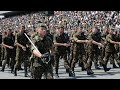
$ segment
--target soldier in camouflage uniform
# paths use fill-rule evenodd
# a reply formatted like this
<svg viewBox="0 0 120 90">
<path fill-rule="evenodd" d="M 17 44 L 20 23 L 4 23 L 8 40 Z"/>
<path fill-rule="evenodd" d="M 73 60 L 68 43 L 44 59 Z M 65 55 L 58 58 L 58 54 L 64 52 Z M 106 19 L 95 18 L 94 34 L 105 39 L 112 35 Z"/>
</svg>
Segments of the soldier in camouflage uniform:
<svg viewBox="0 0 120 90">
<path fill-rule="evenodd" d="M 26 52 L 27 48 L 28 40 L 24 34 L 25 32 L 25 26 L 21 26 L 21 30 L 20 33 L 17 34 L 15 38 L 15 43 L 17 47 L 16 50 L 16 61 L 14 75 L 17 76 L 17 71 L 19 68 L 22 62 L 24 62 L 25 78 L 26 76 L 27 78 L 27 50 Z"/>
<path fill-rule="evenodd" d="M 119 35 L 118 37 L 119 33 L 118 35 L 116 30 L 114 30 L 113 35 L 113 41 L 118 42 L 119 42 Z M 116 60 L 113 58 L 112 59 L 112 54 L 110 57 L 110 64 L 114 65 L 113 66 L 113 68 L 118 68 L 115 63 Z M 119 50 L 118 52 L 119 45 L 116 44 L 115 46 L 115 50 L 118 55 Z"/>
<path fill-rule="evenodd" d="M 100 69 L 98 65 L 99 58 L 100 52 L 100 47 L 99 49 L 98 45 L 93 45 L 93 47 L 94 51 L 93 49 L 94 54 L 93 58 L 95 69 Z M 94 35 L 92 35 L 93 40 L 99 43 L 101 43 L 101 34 L 98 27 L 96 27 L 96 32 L 92 34 Z"/>
<path fill-rule="evenodd" d="M 1 49 L 1 61 L 5 60 L 6 52 L 5 54 L 6 50 L 6 49 L 2 44 Z M 2 41 L 3 43 L 3 39 L 7 36 L 7 32 L 3 32 L 2 35 Z M 8 61 L 7 64 L 9 64 Z"/>
<path fill-rule="evenodd" d="M 109 33 L 106 37 L 106 40 L 107 44 L 105 50 L 105 58 L 104 59 L 106 67 L 108 62 L 108 61 L 111 55 L 114 61 L 114 58 L 119 66 L 120 68 L 120 60 L 118 56 L 114 45 L 117 44 L 115 45 L 120 45 L 120 42 L 116 42 L 114 41 L 114 37 L 113 30 L 115 29 L 111 29 L 110 28 Z"/>
<path fill-rule="evenodd" d="M 74 42 L 73 43 L 73 58 L 71 66 L 73 73 L 74 71 L 75 65 L 78 61 L 79 60 L 81 61 L 79 61 L 81 66 L 82 67 L 82 71 L 84 71 L 86 67 L 86 55 L 84 45 L 85 43 L 89 43 L 88 39 L 87 41 L 86 38 L 82 33 L 84 33 L 79 29 L 81 28 L 77 28 L 77 32 L 75 34 L 74 32 L 73 38 Z"/>
<path fill-rule="evenodd" d="M 1 58 L 2 54 L 2 32 L 0 32 L 0 66 L 2 66 L 2 62 Z"/>
<path fill-rule="evenodd" d="M 59 77 L 58 72 L 59 65 L 59 61 L 60 57 L 63 58 L 64 62 L 64 66 L 66 69 L 66 70 L 69 74 L 69 76 L 73 76 L 73 74 L 68 61 L 67 58 L 67 49 L 70 45 L 70 43 L 68 35 L 65 33 L 64 32 L 64 26 L 59 26 L 58 29 L 58 33 L 54 36 L 54 40 L 55 52 L 55 74 L 58 78 Z"/>
<path fill-rule="evenodd" d="M 104 46 L 104 47 L 101 48 L 101 55 L 100 53 L 101 57 L 100 58 L 102 61 L 105 55 L 105 51 L 106 43 L 106 37 L 109 33 L 109 29 L 107 29 L 109 28 L 105 29 L 103 34 L 102 35 L 102 40 L 101 41 Z M 101 67 L 102 65 L 101 61 L 100 63 L 99 61 L 100 65 Z"/>
<path fill-rule="evenodd" d="M 42 75 L 44 75 L 46 79 L 53 79 L 53 67 L 51 63 L 51 61 L 52 61 L 50 57 L 51 57 L 53 45 L 52 41 L 47 35 L 46 37 L 46 32 L 47 28 L 46 25 L 45 25 L 41 23 L 39 23 L 38 25 L 37 23 L 36 30 L 36 34 L 32 39 L 32 40 L 34 44 L 37 48 L 38 49 L 37 51 L 33 45 L 31 48 L 32 54 L 31 58 L 32 62 L 31 60 L 32 73 L 31 71 L 32 75 L 32 78 L 35 79 L 41 79 L 42 77 Z M 50 54 L 45 54 L 48 53 Z"/>
<path fill-rule="evenodd" d="M 11 74 L 13 72 L 15 63 L 15 50 L 14 46 L 15 38 L 12 34 L 12 32 L 10 28 L 7 33 L 7 35 L 3 40 L 3 41 L 2 45 L 6 48 L 6 52 L 5 61 L 3 64 L 1 72 L 2 70 L 4 72 L 5 67 L 8 61 L 9 64 L 10 62 Z M 11 59 L 11 60 L 10 61 L 10 59 Z"/>
<path fill-rule="evenodd" d="M 71 68 L 71 64 L 73 59 L 73 53 L 74 41 L 73 36 L 77 31 L 77 29 L 76 29 L 72 31 L 70 37 L 71 46 L 70 47 L 70 60 L 69 64 L 70 62 L 70 66 Z"/>
<path fill-rule="evenodd" d="M 54 34 L 53 36 L 52 32 L 49 31 L 51 30 L 47 30 L 46 35 L 47 36 L 52 40 L 53 43 Z M 52 62 L 51 62 L 54 67 L 55 60 L 54 59 L 54 54 L 51 55 Z M 53 46 L 53 48 L 54 48 L 54 47 Z"/>
<path fill-rule="evenodd" d="M 120 60 L 120 46 L 118 44 L 116 49 L 119 57 Z M 117 41 L 120 42 L 120 30 L 118 31 L 117 32 Z"/>
<path fill-rule="evenodd" d="M 94 33 L 96 33 L 96 28 L 94 27 L 93 26 L 92 31 L 93 32 L 89 33 L 88 38 L 89 41 L 90 39 L 92 43 L 89 43 L 87 47 L 88 48 L 87 53 L 88 57 L 87 64 L 87 70 L 88 70 L 87 74 L 89 75 L 95 73 L 91 70 L 92 62 L 93 58 L 95 54 L 95 50 L 94 45 L 97 45 L 101 47 L 105 47 L 100 43 L 95 41 L 94 38 Z M 105 65 L 104 61 L 102 59 L 102 65 L 105 71 L 109 71 L 110 69 L 111 68 L 107 68 Z"/>
</svg>

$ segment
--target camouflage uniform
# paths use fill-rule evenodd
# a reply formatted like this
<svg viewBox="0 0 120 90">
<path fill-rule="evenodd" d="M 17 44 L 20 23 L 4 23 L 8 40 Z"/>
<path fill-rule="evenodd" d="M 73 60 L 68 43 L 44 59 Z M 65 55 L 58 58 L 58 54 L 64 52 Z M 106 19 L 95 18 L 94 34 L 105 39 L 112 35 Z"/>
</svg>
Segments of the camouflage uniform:
<svg viewBox="0 0 120 90">
<path fill-rule="evenodd" d="M 70 77 L 71 75 L 71 69 L 69 63 L 67 59 L 67 47 L 63 46 L 56 46 L 55 49 L 55 72 L 58 76 L 59 61 L 60 58 L 63 58 L 64 62 L 64 66 L 66 69 L 66 70 L 69 74 Z M 59 35 L 61 34 L 56 34 L 54 37 L 54 43 L 69 43 L 69 38 L 67 34 L 63 33 L 64 34 Z"/>
<path fill-rule="evenodd" d="M 2 58 L 1 60 L 2 54 L 2 35 L 0 33 L 0 66 L 2 66 Z"/>
<path fill-rule="evenodd" d="M 93 71 L 91 69 L 93 59 L 94 60 L 95 66 L 96 67 L 98 66 L 96 66 L 99 53 L 100 55 L 100 51 L 98 47 L 98 46 L 91 43 L 90 42 L 87 46 L 87 50 L 88 48 L 87 53 L 87 59 L 88 57 L 87 64 L 87 68 L 88 72 L 86 73 L 90 74 L 88 73 L 93 74 Z M 95 40 L 96 38 L 95 34 L 92 32 L 88 35 L 88 40 L 93 40 L 97 42 L 97 40 Z M 102 63 L 104 63 L 103 60 Z M 95 61 L 94 59 L 95 58 Z"/>
<path fill-rule="evenodd" d="M 74 42 L 73 45 L 74 43 L 73 50 L 73 58 L 71 66 L 72 70 L 74 71 L 75 64 L 78 62 L 79 59 L 81 61 L 79 61 L 81 66 L 83 71 L 84 69 L 84 65 L 86 68 L 86 55 L 84 45 L 83 43 L 78 43 Z M 74 40 L 86 40 L 86 38 L 82 33 L 84 32 L 79 32 L 78 34 L 78 32 L 74 34 L 73 37 Z"/>
<path fill-rule="evenodd" d="M 93 56 L 95 68 L 97 69 L 101 69 L 98 67 L 98 60 L 102 61 L 101 60 L 100 58 L 99 60 L 100 54 L 101 52 L 99 47 L 97 46 L 99 45 L 93 45 L 93 50 L 94 48 L 93 52 L 94 50 L 94 56 Z M 98 32 L 94 34 L 93 33 L 93 37 L 92 35 L 93 40 L 97 42 L 101 42 L 101 36 L 100 32 Z"/>
<path fill-rule="evenodd" d="M 70 62 L 70 66 L 71 68 L 71 64 L 73 59 L 73 53 L 74 41 L 73 36 L 76 32 L 77 31 L 73 31 L 70 36 L 70 44 L 71 42 L 70 50 L 70 59 L 69 64 Z"/>
<path fill-rule="evenodd" d="M 105 53 L 106 41 L 106 37 L 108 34 L 109 33 L 104 33 L 102 37 L 102 41 L 104 45 L 103 49 L 102 47 L 101 50 L 101 58 L 103 61 L 104 55 L 105 57 Z M 100 63 L 101 65 L 101 62 Z"/>
<path fill-rule="evenodd" d="M 3 46 L 1 46 L 1 59 L 2 61 L 5 60 L 6 52 L 6 48 Z M 3 40 L 6 36 L 6 34 L 3 34 L 2 37 L 2 43 L 3 41 Z M 9 64 L 8 61 L 7 64 Z"/>
<path fill-rule="evenodd" d="M 14 69 L 15 61 L 15 48 L 12 49 L 6 48 L 6 52 L 5 61 L 3 64 L 2 69 L 3 72 L 8 61 L 9 65 L 10 63 L 11 73 L 12 73 Z M 3 43 L 10 46 L 14 47 L 15 37 L 13 36 L 8 36 L 4 38 Z M 10 59 L 11 57 L 11 61 Z"/>
<path fill-rule="evenodd" d="M 45 75 L 45 78 L 49 79 L 53 79 L 53 68 L 51 63 L 51 59 L 50 62 L 48 64 L 44 63 L 43 63 L 42 59 L 39 58 L 32 54 L 31 59 L 32 74 L 33 79 L 41 79 L 43 74 Z M 42 54 L 44 54 L 51 51 L 49 50 L 52 48 L 52 44 L 53 44 L 51 39 L 50 38 L 46 36 L 43 38 L 38 34 L 37 34 L 32 38 L 33 42 L 40 52 Z M 33 51 L 35 49 L 32 45 L 31 50 Z"/>
<path fill-rule="evenodd" d="M 24 51 L 21 47 L 17 46 L 16 51 L 16 58 L 15 71 L 15 77 L 17 75 L 17 71 L 19 68 L 22 62 L 24 62 L 24 64 L 25 76 L 27 76 L 27 51 Z M 25 33 L 19 33 L 16 35 L 15 42 L 16 43 L 18 43 L 22 45 L 27 48 L 26 45 L 28 44 L 28 40 L 24 34 Z"/>
<path fill-rule="evenodd" d="M 110 34 L 109 33 L 106 37 L 107 44 L 105 50 L 105 60 L 104 58 L 106 66 L 111 55 L 114 61 L 114 58 L 119 66 L 120 66 L 120 60 L 117 54 L 114 44 L 110 43 L 110 40 L 113 40 L 114 42 L 114 36 Z"/>
<path fill-rule="evenodd" d="M 115 63 L 115 59 L 111 57 L 113 56 L 111 54 L 110 59 L 110 64 L 114 65 L 113 66 L 113 68 L 118 68 Z M 113 35 L 113 41 L 119 42 L 119 35 L 117 35 L 117 33 Z M 118 54 L 119 50 L 119 45 L 114 45 L 115 47 L 116 54 Z"/>
</svg>

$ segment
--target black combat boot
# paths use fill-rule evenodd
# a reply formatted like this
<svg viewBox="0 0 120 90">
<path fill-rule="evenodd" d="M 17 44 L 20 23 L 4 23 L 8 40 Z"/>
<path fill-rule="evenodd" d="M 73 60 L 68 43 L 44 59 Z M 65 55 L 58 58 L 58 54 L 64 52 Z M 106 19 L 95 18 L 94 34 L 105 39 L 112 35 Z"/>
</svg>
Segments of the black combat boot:
<svg viewBox="0 0 120 90">
<path fill-rule="evenodd" d="M 59 78 L 59 74 L 57 73 L 55 73 L 55 77 L 58 78 Z"/>
<path fill-rule="evenodd" d="M 69 69 L 66 69 L 66 73 L 69 73 Z"/>
<path fill-rule="evenodd" d="M 85 69 L 87 70 L 87 75 L 91 75 L 95 73 L 89 68 Z"/>
<path fill-rule="evenodd" d="M 93 74 L 95 73 L 91 70 L 93 69 L 90 69 L 90 73 Z"/>
<path fill-rule="evenodd" d="M 91 75 L 90 69 L 88 68 L 85 70 L 87 71 L 87 75 Z"/>
<path fill-rule="evenodd" d="M 17 69 L 15 67 L 14 76 L 17 76 Z"/>
<path fill-rule="evenodd" d="M 81 70 L 84 71 L 86 70 L 83 63 L 81 63 Z"/>
<path fill-rule="evenodd" d="M 81 70 L 83 71 L 87 71 L 86 70 L 83 66 Z"/>
<path fill-rule="evenodd" d="M 11 69 L 11 73 L 13 73 L 13 69 Z"/>
<path fill-rule="evenodd" d="M 98 65 L 95 65 L 95 69 L 101 70 L 100 69 L 102 68 L 98 67 Z"/>
<path fill-rule="evenodd" d="M 69 77 L 75 77 L 75 75 L 74 71 L 70 70 L 69 71 Z"/>
<path fill-rule="evenodd" d="M 56 66 L 55 71 L 55 77 L 58 78 L 59 78 L 58 69 Z"/>
<path fill-rule="evenodd" d="M 79 60 L 78 65 L 80 67 L 82 67 L 82 62 L 81 64 Z"/>
<path fill-rule="evenodd" d="M 29 74 L 25 73 L 25 77 L 28 77 L 28 75 Z"/>
<path fill-rule="evenodd" d="M 120 67 L 117 67 L 115 63 L 113 63 L 113 68 L 118 68 Z"/>
<path fill-rule="evenodd" d="M 24 70 L 24 69 L 20 67 L 18 70 L 19 71 L 20 70 Z"/>
<path fill-rule="evenodd" d="M 2 66 L 2 70 L 0 71 L 4 72 L 5 66 Z"/>
<path fill-rule="evenodd" d="M 105 64 L 103 64 L 103 67 L 105 72 L 110 70 L 112 68 L 107 68 Z"/>
</svg>

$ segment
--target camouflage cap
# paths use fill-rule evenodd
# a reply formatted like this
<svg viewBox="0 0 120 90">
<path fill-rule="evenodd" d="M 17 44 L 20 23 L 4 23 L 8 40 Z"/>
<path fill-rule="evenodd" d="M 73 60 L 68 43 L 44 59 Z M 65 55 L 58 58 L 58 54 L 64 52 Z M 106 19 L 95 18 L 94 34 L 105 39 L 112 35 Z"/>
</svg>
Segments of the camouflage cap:
<svg viewBox="0 0 120 90">
<path fill-rule="evenodd" d="M 47 25 L 43 23 L 39 23 L 35 26 L 36 28 L 41 27 L 45 27 L 47 30 Z"/>
</svg>

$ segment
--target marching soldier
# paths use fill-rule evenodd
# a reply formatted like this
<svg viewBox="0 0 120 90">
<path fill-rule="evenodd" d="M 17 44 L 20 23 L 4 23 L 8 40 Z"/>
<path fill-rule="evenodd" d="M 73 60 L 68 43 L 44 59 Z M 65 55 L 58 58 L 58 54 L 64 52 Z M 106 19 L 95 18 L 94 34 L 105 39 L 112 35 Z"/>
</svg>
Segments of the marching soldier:
<svg viewBox="0 0 120 90">
<path fill-rule="evenodd" d="M 5 54 L 6 50 L 6 49 L 2 44 L 1 49 L 1 61 L 5 60 L 6 52 Z M 7 32 L 3 32 L 2 35 L 2 41 L 3 43 L 3 39 L 7 36 Z M 7 61 L 7 63 L 9 67 L 9 63 Z"/>
<path fill-rule="evenodd" d="M 11 70 L 11 74 L 13 72 L 15 63 L 15 50 L 14 45 L 15 39 L 13 35 L 12 36 L 12 32 L 10 28 L 7 33 L 7 35 L 3 40 L 3 41 L 2 45 L 6 48 L 6 52 L 5 61 L 3 64 L 1 72 L 2 70 L 4 72 L 5 67 L 8 61 L 8 63 L 10 63 Z M 11 57 L 11 61 L 10 59 Z"/>
<path fill-rule="evenodd" d="M 37 48 L 37 49 L 33 46 L 31 47 L 32 55 L 32 60 L 31 58 L 32 62 L 31 64 L 32 66 L 32 78 L 35 79 L 41 79 L 42 77 L 42 75 L 44 75 L 46 79 L 53 79 L 53 67 L 51 63 L 51 60 L 50 55 L 51 55 L 53 51 L 52 52 L 53 45 L 52 40 L 47 36 L 46 35 L 47 26 L 41 23 L 39 23 L 38 25 L 37 23 L 36 29 L 36 33 L 37 33 L 32 39 L 32 40 L 34 44 Z M 46 54 L 47 53 L 49 54 Z"/>
<path fill-rule="evenodd" d="M 94 57 L 93 55 L 94 61 L 95 70 L 96 69 L 101 69 L 98 67 L 98 63 L 100 52 L 100 47 L 99 49 L 98 45 L 93 45 L 93 50 L 94 48 L 93 52 L 94 50 Z M 101 35 L 98 28 L 96 28 L 96 32 L 94 32 L 92 36 L 93 40 L 99 43 L 101 42 Z"/>
<path fill-rule="evenodd" d="M 2 62 L 1 58 L 2 54 L 2 32 L 0 32 L 0 66 L 2 66 Z"/>
<path fill-rule="evenodd" d="M 105 32 L 102 34 L 102 40 L 101 41 L 104 46 L 104 47 L 101 48 L 101 55 L 100 60 L 101 58 L 100 63 L 99 61 L 101 67 L 102 65 L 101 60 L 103 60 L 104 56 L 105 56 L 105 52 L 106 42 L 106 37 L 109 33 L 109 28 L 107 28 L 103 31 Z"/>
<path fill-rule="evenodd" d="M 21 27 L 20 31 L 21 29 L 20 33 L 17 34 L 15 38 L 15 45 L 17 46 L 16 51 L 16 61 L 14 75 L 17 76 L 17 71 L 21 65 L 22 62 L 24 62 L 25 78 L 26 76 L 27 78 L 27 50 L 26 52 L 27 48 L 28 40 L 24 34 L 25 32 L 25 26 L 21 26 Z"/>
<path fill-rule="evenodd" d="M 73 73 L 74 71 L 75 65 L 78 61 L 80 56 L 80 64 L 82 68 L 82 71 L 84 71 L 86 66 L 86 55 L 84 45 L 85 43 L 89 43 L 88 39 L 87 41 L 86 38 L 82 33 L 84 33 L 79 29 L 81 28 L 77 28 L 77 32 L 75 34 L 74 32 L 73 38 L 74 42 L 73 45 L 74 43 L 73 48 L 73 58 L 71 66 Z"/>
<path fill-rule="evenodd" d="M 71 68 L 71 64 L 73 59 L 73 53 L 74 41 L 73 36 L 77 31 L 77 29 L 74 29 L 76 30 L 71 31 L 70 40 L 71 44 L 70 49 L 70 60 L 69 64 L 70 62 L 70 66 Z"/>
<path fill-rule="evenodd" d="M 93 26 L 92 31 L 88 36 L 88 40 L 91 40 L 92 43 L 88 43 L 87 49 L 88 47 L 87 53 L 88 57 L 87 64 L 87 70 L 88 72 L 87 73 L 88 75 L 93 74 L 95 73 L 91 70 L 92 62 L 93 58 L 95 54 L 95 50 L 94 45 L 97 45 L 101 47 L 105 47 L 100 43 L 95 41 L 94 38 L 94 33 L 96 33 L 96 28 L 94 27 Z M 105 72 L 110 70 L 110 68 L 107 68 L 103 60 L 101 60 L 102 64 L 103 67 Z"/>
<path fill-rule="evenodd" d="M 118 56 L 114 45 L 117 44 L 115 45 L 120 45 L 120 42 L 116 42 L 114 41 L 114 37 L 113 30 L 115 29 L 111 29 L 110 28 L 109 33 L 106 37 L 106 40 L 107 44 L 105 50 L 105 58 L 104 59 L 106 67 L 108 62 L 108 61 L 111 55 L 113 60 L 115 59 L 120 68 L 120 60 Z"/>
<path fill-rule="evenodd" d="M 58 29 L 58 33 L 54 36 L 54 40 L 55 52 L 55 74 L 58 78 L 59 77 L 58 72 L 59 65 L 59 61 L 60 57 L 63 58 L 64 62 L 64 66 L 66 69 L 66 70 L 69 74 L 69 76 L 73 76 L 73 74 L 68 61 L 67 58 L 67 49 L 70 45 L 69 38 L 67 35 L 67 34 L 64 33 L 64 27 L 63 26 L 59 26 Z"/>
</svg>

